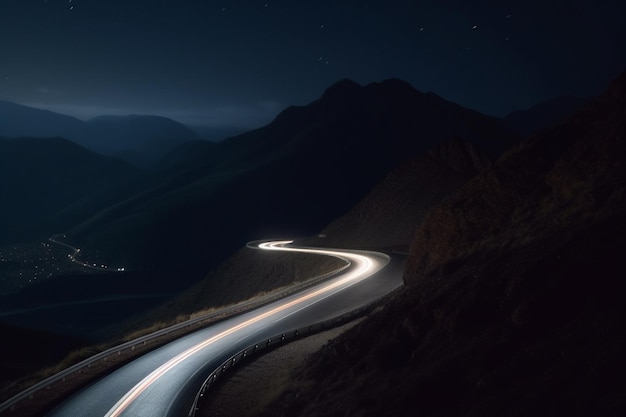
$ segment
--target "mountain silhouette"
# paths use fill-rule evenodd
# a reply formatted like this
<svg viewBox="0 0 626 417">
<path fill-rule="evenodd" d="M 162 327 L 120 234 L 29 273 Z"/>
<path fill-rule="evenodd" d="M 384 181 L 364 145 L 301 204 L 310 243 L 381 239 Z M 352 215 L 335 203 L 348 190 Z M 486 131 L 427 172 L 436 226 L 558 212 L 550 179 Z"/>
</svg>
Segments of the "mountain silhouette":
<svg viewBox="0 0 626 417">
<path fill-rule="evenodd" d="M 87 125 L 82 121 L 76 118 L 44 110 L 29 107 L 5 101 L 0 101 L 0 137 L 8 138 L 27 137 L 63 137 L 89 148 L 97 143 L 95 138 L 90 138 L 91 134 Z"/>
<path fill-rule="evenodd" d="M 421 93 L 401 80 L 390 80 L 364 86 L 345 80 L 330 87 L 321 98 L 306 106 L 288 108 L 267 126 L 218 143 L 204 152 L 198 152 L 171 168 L 134 197 L 122 202 L 116 202 L 73 229 L 70 233 L 81 247 L 97 248 L 113 257 L 125 258 L 128 264 L 173 268 L 183 264 L 200 274 L 252 239 L 268 236 L 309 234 L 346 212 L 394 167 L 441 142 L 454 139 L 473 142 L 490 155 L 497 155 L 519 139 L 494 119 L 446 101 L 435 95 Z"/>
<path fill-rule="evenodd" d="M 621 415 L 626 408 L 623 353 L 626 348 L 624 335 L 626 283 L 623 278 L 623 248 L 626 243 L 626 182 L 624 133 L 626 129 L 626 71 L 611 84 L 607 91 L 565 122 L 539 132 L 506 153 L 488 169 L 474 177 L 428 213 L 416 231 L 405 270 L 406 289 L 377 313 L 329 344 L 290 379 L 305 381 L 310 388 L 288 389 L 260 415 L 267 417 L 283 415 L 316 416 L 404 416 L 547 415 Z"/>
<path fill-rule="evenodd" d="M 139 167 L 150 167 L 159 161 L 164 155 L 185 142 L 191 140 L 199 140 L 198 135 L 185 126 L 170 119 L 158 116 L 101 116 L 85 122 L 75 118 L 45 110 L 37 109 L 0 100 L 0 137 L 10 138 L 27 137 L 63 137 L 92 151 L 111 156 L 118 156 Z"/>
</svg>

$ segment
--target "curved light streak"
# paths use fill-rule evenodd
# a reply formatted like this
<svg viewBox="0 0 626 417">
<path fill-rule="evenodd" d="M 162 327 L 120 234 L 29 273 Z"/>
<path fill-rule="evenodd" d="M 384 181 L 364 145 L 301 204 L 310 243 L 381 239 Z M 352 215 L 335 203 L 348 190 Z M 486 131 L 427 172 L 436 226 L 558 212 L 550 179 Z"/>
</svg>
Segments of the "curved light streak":
<svg viewBox="0 0 626 417">
<path fill-rule="evenodd" d="M 162 376 L 190 357 L 219 340 L 262 320 L 303 302 L 347 284 L 352 285 L 370 276 L 385 266 L 375 258 L 360 254 L 321 249 L 285 247 L 293 242 L 289 240 L 275 241 L 258 244 L 259 249 L 270 250 L 300 252 L 331 256 L 343 259 L 355 267 L 349 270 L 342 278 L 331 282 L 314 291 L 278 306 L 230 328 L 182 352 L 162 365 L 147 376 L 129 391 L 106 413 L 105 417 L 118 417 L 146 390 Z"/>
</svg>

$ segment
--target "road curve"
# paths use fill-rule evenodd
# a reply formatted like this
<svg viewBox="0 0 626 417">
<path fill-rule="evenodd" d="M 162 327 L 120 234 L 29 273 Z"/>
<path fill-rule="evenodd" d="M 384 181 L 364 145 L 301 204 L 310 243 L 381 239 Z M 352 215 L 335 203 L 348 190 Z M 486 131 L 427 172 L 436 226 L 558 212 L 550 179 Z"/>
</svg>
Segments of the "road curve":
<svg viewBox="0 0 626 417">
<path fill-rule="evenodd" d="M 244 348 L 286 331 L 304 327 L 338 316 L 372 302 L 402 285 L 402 266 L 405 258 L 374 252 L 308 248 L 291 246 L 291 241 L 259 242 L 254 246 L 262 250 L 303 252 L 337 257 L 349 262 L 350 266 L 338 275 L 302 291 L 240 315 L 229 318 L 169 343 L 136 359 L 73 395 L 47 415 L 51 417 L 81 416 L 128 417 L 182 416 L 187 414 L 198 390 L 207 376 L 233 354 Z"/>
</svg>

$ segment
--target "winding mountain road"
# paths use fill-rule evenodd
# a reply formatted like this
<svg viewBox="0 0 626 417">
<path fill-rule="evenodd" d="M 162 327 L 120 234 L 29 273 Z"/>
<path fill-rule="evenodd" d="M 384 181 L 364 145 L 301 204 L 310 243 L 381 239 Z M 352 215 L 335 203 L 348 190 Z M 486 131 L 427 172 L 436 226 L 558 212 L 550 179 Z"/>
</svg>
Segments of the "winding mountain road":
<svg viewBox="0 0 626 417">
<path fill-rule="evenodd" d="M 196 395 L 207 376 L 233 354 L 283 332 L 304 327 L 333 318 L 372 302 L 402 285 L 402 267 L 405 257 L 388 255 L 376 252 L 321 249 L 291 246 L 291 241 L 274 241 L 254 244 L 261 250 L 302 252 L 337 257 L 349 262 L 350 266 L 337 275 L 303 291 L 239 315 L 229 318 L 172 342 L 142 356 L 97 381 L 69 398 L 49 413 L 50 417 L 84 416 L 121 417 L 187 416 Z"/>
</svg>

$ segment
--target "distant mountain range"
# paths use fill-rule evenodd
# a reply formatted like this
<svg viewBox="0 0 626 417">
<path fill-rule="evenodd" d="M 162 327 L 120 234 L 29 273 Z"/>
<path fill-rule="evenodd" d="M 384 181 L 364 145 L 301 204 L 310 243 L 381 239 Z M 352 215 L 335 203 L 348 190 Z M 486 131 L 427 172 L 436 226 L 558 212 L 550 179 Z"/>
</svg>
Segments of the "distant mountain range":
<svg viewBox="0 0 626 417">
<path fill-rule="evenodd" d="M 198 135 L 189 128 L 173 120 L 157 116 L 102 116 L 88 121 L 84 121 L 68 116 L 45 110 L 41 110 L 0 100 L 0 137 L 10 138 L 27 137 L 62 137 L 101 154 L 118 156 L 138 166 L 145 167 L 155 164 L 168 152 L 187 141 L 201 139 Z"/>
<path fill-rule="evenodd" d="M 89 148 L 102 153 L 116 155 L 139 166 L 150 167 L 159 162 L 164 155 L 188 141 L 201 139 L 191 129 L 175 121 L 164 117 L 154 116 L 101 116 L 90 120 L 86 122 L 88 128 L 98 140 L 98 142 L 91 141 Z"/>
</svg>

